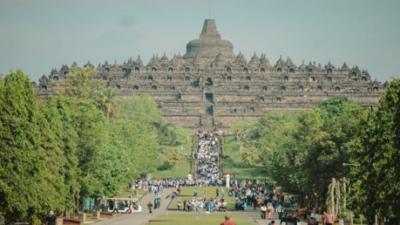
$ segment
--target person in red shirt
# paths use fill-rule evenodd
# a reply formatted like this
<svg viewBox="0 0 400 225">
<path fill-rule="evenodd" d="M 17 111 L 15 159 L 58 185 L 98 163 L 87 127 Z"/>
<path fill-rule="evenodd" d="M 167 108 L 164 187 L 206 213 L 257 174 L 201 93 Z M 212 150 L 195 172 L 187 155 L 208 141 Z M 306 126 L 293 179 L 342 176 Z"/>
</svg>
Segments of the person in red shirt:
<svg viewBox="0 0 400 225">
<path fill-rule="evenodd" d="M 230 215 L 225 215 L 225 221 L 220 224 L 221 225 L 237 225 L 236 222 L 233 221 Z"/>
</svg>

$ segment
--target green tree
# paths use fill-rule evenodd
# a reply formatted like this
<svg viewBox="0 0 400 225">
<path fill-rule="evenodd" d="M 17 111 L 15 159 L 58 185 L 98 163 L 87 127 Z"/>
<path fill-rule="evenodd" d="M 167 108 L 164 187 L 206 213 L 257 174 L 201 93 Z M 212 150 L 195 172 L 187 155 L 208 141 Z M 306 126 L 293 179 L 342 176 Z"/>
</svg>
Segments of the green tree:
<svg viewBox="0 0 400 225">
<path fill-rule="evenodd" d="M 45 154 L 39 147 L 40 142 L 39 137 L 39 133 L 36 124 L 37 119 L 34 93 L 32 84 L 29 78 L 22 71 L 18 70 L 15 72 L 10 72 L 0 83 L 0 150 L 0 212 L 5 218 L 7 224 L 13 222 L 27 220 L 31 222 L 38 223 L 39 219 L 37 213 L 41 211 L 41 204 L 38 200 L 42 197 L 41 192 L 42 185 L 44 184 L 42 176 L 46 167 L 45 163 Z"/>
<path fill-rule="evenodd" d="M 359 120 L 367 115 L 367 109 L 344 98 L 332 98 L 321 103 L 308 112 L 301 112 L 296 115 L 286 112 L 273 112 L 266 115 L 248 128 L 246 142 L 241 148 L 242 157 L 250 166 L 260 162 L 265 166 L 274 180 L 287 191 L 299 193 L 302 197 L 309 196 L 309 200 L 319 205 L 324 204 L 328 185 L 332 178 L 344 177 L 348 172 L 342 168 L 342 162 L 348 162 L 351 156 L 350 151 L 359 136 L 358 130 Z"/>
<path fill-rule="evenodd" d="M 64 102 L 69 108 L 69 114 L 71 123 L 76 133 L 76 150 L 75 154 L 78 161 L 78 170 L 75 171 L 79 174 L 78 178 L 80 190 L 79 195 L 81 199 L 85 197 L 99 197 L 102 192 L 105 176 L 100 173 L 107 173 L 109 168 L 103 168 L 99 163 L 105 154 L 107 143 L 107 133 L 105 116 L 109 117 L 114 113 L 115 99 L 115 92 L 110 89 L 104 90 L 103 84 L 100 80 L 95 79 L 96 71 L 93 67 L 86 67 L 82 68 L 74 67 L 71 72 L 67 74 L 68 80 L 68 85 L 60 92 L 69 99 Z"/>
<path fill-rule="evenodd" d="M 244 146 L 240 146 L 239 151 L 244 162 L 245 163 L 250 166 L 254 166 L 259 163 L 260 163 L 260 158 L 257 150 L 255 146 L 251 145 L 246 147 Z"/>
<path fill-rule="evenodd" d="M 235 137 L 237 141 L 239 141 L 243 138 L 245 138 L 247 133 L 254 125 L 258 123 L 258 121 L 243 121 L 238 123 L 237 123 L 230 127 L 230 130 L 234 132 L 235 133 Z"/>
<path fill-rule="evenodd" d="M 77 149 L 78 149 L 77 143 L 78 137 L 77 131 L 74 126 L 73 117 L 75 106 L 74 99 L 70 98 L 66 98 L 62 96 L 58 96 L 55 100 L 55 104 L 58 111 L 60 117 L 62 130 L 58 130 L 57 134 L 62 141 L 61 146 L 64 155 L 65 163 L 64 162 L 63 167 L 62 175 L 64 176 L 64 180 L 66 188 L 65 199 L 65 203 L 64 203 L 67 213 L 72 209 L 75 209 L 77 205 L 76 198 L 79 194 L 81 186 L 80 187 L 79 178 L 81 174 L 81 171 L 78 165 Z"/>
<path fill-rule="evenodd" d="M 319 199 L 319 204 L 324 204 L 327 191 L 327 187 L 333 178 L 341 178 L 346 176 L 348 172 L 341 164 L 349 162 L 351 149 L 360 134 L 358 133 L 359 120 L 367 115 L 367 109 L 353 102 L 348 101 L 346 98 L 333 98 L 327 100 L 316 106 L 315 110 L 320 110 L 320 126 L 318 126 L 316 132 L 310 131 L 308 138 L 309 143 L 307 149 L 307 153 L 304 158 L 302 169 L 306 175 L 306 182 L 305 186 L 309 196 L 312 196 L 314 192 L 323 197 Z"/>
<path fill-rule="evenodd" d="M 376 110 L 371 110 L 368 118 L 362 121 L 361 132 L 360 148 L 354 149 L 354 158 L 352 162 L 360 164 L 359 167 L 352 168 L 352 187 L 355 192 L 352 198 L 353 204 L 357 211 L 364 213 L 371 221 L 375 213 L 381 218 L 385 217 L 390 218 L 390 224 L 397 224 L 400 220 L 400 172 L 399 168 L 400 154 L 400 79 L 393 79 L 387 87 L 380 101 L 380 107 Z"/>
<path fill-rule="evenodd" d="M 160 144 L 174 145 L 186 143 L 188 138 L 189 132 L 188 130 L 180 126 L 169 123 L 167 123 L 160 126 L 159 131 Z"/>
<path fill-rule="evenodd" d="M 166 166 L 170 169 L 175 165 L 180 162 L 182 161 L 182 157 L 183 155 L 179 148 L 174 148 L 174 149 L 167 151 L 164 154 L 165 162 L 164 160 L 165 166 Z"/>
<path fill-rule="evenodd" d="M 78 159 L 78 166 L 82 173 L 80 181 L 81 187 L 80 197 L 86 197 L 93 196 L 101 187 L 101 178 L 93 176 L 94 171 L 100 170 L 103 172 L 107 172 L 107 168 L 101 168 L 98 163 L 101 159 L 102 151 L 105 151 L 107 138 L 106 120 L 103 113 L 99 110 L 98 110 L 93 102 L 88 100 L 79 100 L 73 105 L 75 108 L 72 115 L 72 121 L 78 137 L 76 141 L 77 145 L 77 150 L 76 155 Z"/>
<path fill-rule="evenodd" d="M 162 118 L 156 102 L 147 94 L 133 96 L 126 100 L 121 104 L 119 108 L 119 112 L 121 113 L 120 117 L 126 120 L 135 121 L 139 123 L 146 124 L 150 128 L 155 130 L 160 128 L 162 124 Z"/>
<path fill-rule="evenodd" d="M 107 119 L 109 119 L 116 116 L 116 111 L 117 107 L 116 90 L 111 88 L 108 88 L 103 91 L 104 100 L 103 101 L 105 105 L 104 108 L 105 115 Z"/>
<path fill-rule="evenodd" d="M 45 152 L 46 156 L 44 161 L 46 164 L 45 172 L 41 175 L 45 181 L 40 190 L 41 202 L 44 206 L 44 210 L 40 211 L 44 217 L 51 209 L 59 212 L 65 210 L 65 199 L 67 195 L 67 186 L 63 175 L 66 161 L 62 147 L 63 145 L 61 137 L 63 132 L 64 132 L 60 115 L 56 107 L 56 101 L 51 97 L 46 101 L 42 101 L 38 106 L 37 117 L 37 124 L 40 134 L 40 149 Z"/>
<path fill-rule="evenodd" d="M 68 79 L 68 83 L 65 88 L 60 89 L 62 94 L 68 97 L 72 97 L 80 99 L 90 99 L 97 103 L 97 107 L 101 107 L 103 105 L 102 98 L 103 91 L 104 85 L 101 81 L 95 78 L 96 74 L 96 69 L 89 67 L 85 67 L 81 69 L 77 67 L 73 67 L 71 72 L 67 74 Z"/>
<path fill-rule="evenodd" d="M 109 127 L 109 135 L 112 137 L 110 141 L 115 145 L 119 146 L 119 155 L 123 157 L 121 162 L 125 169 L 121 168 L 124 172 L 123 173 L 127 182 L 144 176 L 148 173 L 154 172 L 160 164 L 160 146 L 158 142 L 157 129 L 162 125 L 162 119 L 159 113 L 156 103 L 147 95 L 141 96 L 134 96 L 122 102 L 119 106 L 119 111 L 118 116 L 110 120 Z"/>
</svg>

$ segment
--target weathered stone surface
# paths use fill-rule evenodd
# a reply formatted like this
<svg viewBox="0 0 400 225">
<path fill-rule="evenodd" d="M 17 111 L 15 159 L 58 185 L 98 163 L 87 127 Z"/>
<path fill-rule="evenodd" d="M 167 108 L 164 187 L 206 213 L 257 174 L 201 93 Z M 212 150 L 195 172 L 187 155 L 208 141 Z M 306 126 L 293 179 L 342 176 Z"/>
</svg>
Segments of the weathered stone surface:
<svg viewBox="0 0 400 225">
<path fill-rule="evenodd" d="M 154 56 L 146 66 L 138 56 L 137 60 L 130 59 L 121 65 L 105 63 L 98 66 L 96 79 L 103 80 L 106 86 L 116 88 L 120 97 L 128 97 L 138 93 L 149 93 L 158 104 L 164 119 L 168 122 L 179 124 L 185 127 L 194 128 L 200 126 L 214 126 L 227 127 L 239 121 L 257 119 L 269 112 L 275 110 L 288 110 L 299 111 L 304 110 L 328 98 L 338 96 L 346 96 L 351 100 L 367 106 L 377 106 L 385 85 L 373 80 L 366 70 L 361 71 L 357 66 L 350 68 L 344 63 L 342 67 L 335 67 L 330 63 L 324 66 L 309 62 L 308 66 L 303 62 L 300 66 L 296 66 L 289 57 L 286 61 L 280 58 L 273 67 L 264 53 L 259 58 L 255 52 L 249 63 L 242 53 L 234 56 L 232 44 L 228 41 L 222 40 L 216 28 L 215 20 L 206 20 L 199 39 L 189 42 L 185 56 L 175 55 L 170 61 L 166 55 L 162 57 Z M 58 88 L 66 84 L 70 67 L 63 65 L 60 70 L 53 69 L 50 75 L 41 77 L 38 87 L 38 97 L 45 97 L 50 94 L 55 94 Z M 92 66 L 89 62 L 86 66 Z"/>
<path fill-rule="evenodd" d="M 224 60 L 229 60 L 233 61 L 236 57 L 233 53 L 233 47 L 232 43 L 226 40 L 222 40 L 215 23 L 215 20 L 209 19 L 205 20 L 202 32 L 199 39 L 194 40 L 190 41 L 187 45 L 187 53 L 182 57 L 185 59 L 193 59 L 200 56 L 203 60 L 211 62 L 216 58 L 219 53 Z"/>
</svg>

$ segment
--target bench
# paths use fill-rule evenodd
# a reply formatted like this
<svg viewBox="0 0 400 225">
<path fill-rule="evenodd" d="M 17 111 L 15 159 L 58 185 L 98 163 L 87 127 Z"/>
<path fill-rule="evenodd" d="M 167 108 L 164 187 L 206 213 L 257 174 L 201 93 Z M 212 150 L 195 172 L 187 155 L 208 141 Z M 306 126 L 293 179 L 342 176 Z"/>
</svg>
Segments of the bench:
<svg viewBox="0 0 400 225">
<path fill-rule="evenodd" d="M 66 225 L 80 225 L 82 224 L 82 220 L 78 219 L 71 218 L 65 217 L 57 217 L 58 219 L 62 219 L 63 223 L 61 224 Z"/>
<path fill-rule="evenodd" d="M 112 218 L 113 217 L 113 213 L 109 212 L 102 212 L 104 211 L 100 212 L 100 218 Z"/>
</svg>

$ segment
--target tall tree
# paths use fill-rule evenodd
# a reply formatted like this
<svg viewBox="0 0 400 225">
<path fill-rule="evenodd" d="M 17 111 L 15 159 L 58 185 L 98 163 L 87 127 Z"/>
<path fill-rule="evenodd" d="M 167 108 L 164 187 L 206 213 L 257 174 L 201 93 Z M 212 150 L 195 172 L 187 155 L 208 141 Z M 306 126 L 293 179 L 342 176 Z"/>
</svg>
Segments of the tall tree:
<svg viewBox="0 0 400 225">
<path fill-rule="evenodd" d="M 0 83 L 0 141 L 0 212 L 5 218 L 7 224 L 11 222 L 26 220 L 33 222 L 38 222 L 37 212 L 41 210 L 41 205 L 38 201 L 43 183 L 42 175 L 45 168 L 45 153 L 38 148 L 40 143 L 39 134 L 36 124 L 37 119 L 35 101 L 33 87 L 29 78 L 22 71 L 18 70 L 7 75 Z"/>
<path fill-rule="evenodd" d="M 362 121 L 360 148 L 354 148 L 355 157 L 353 162 L 361 165 L 352 169 L 353 179 L 352 186 L 355 191 L 352 200 L 357 212 L 361 212 L 371 219 L 376 214 L 381 218 L 385 217 L 390 219 L 390 224 L 400 224 L 400 172 L 399 168 L 400 156 L 400 79 L 393 79 L 387 87 L 380 101 L 380 107 L 376 110 L 371 110 L 369 118 Z"/>
<path fill-rule="evenodd" d="M 78 136 L 76 141 L 77 145 L 77 150 L 76 155 L 78 159 L 78 166 L 82 173 L 80 181 L 81 185 L 81 190 L 80 197 L 86 197 L 93 196 L 96 191 L 100 188 L 101 180 L 93 176 L 93 172 L 100 169 L 98 163 L 101 159 L 101 152 L 105 151 L 107 135 L 106 123 L 104 115 L 101 111 L 96 108 L 92 101 L 88 100 L 77 100 L 79 101 L 73 105 L 76 107 L 72 115 L 72 120 Z"/>
<path fill-rule="evenodd" d="M 134 96 L 131 98 L 122 102 L 119 107 L 119 112 L 118 116 L 109 121 L 109 132 L 112 137 L 111 143 L 117 143 L 120 149 L 119 155 L 127 157 L 123 158 L 123 164 L 126 168 L 126 179 L 130 180 L 137 179 L 156 170 L 159 165 L 160 149 L 157 134 L 158 132 L 156 128 L 160 127 L 162 123 L 162 120 L 158 110 L 157 105 L 148 95 L 142 96 Z"/>
<path fill-rule="evenodd" d="M 65 203 L 64 204 L 67 212 L 71 209 L 75 209 L 77 205 L 76 198 L 80 191 L 79 176 L 81 175 L 81 171 L 78 165 L 77 149 L 78 149 L 77 143 L 78 137 L 77 131 L 75 128 L 73 120 L 73 113 L 75 109 L 74 99 L 66 98 L 62 96 L 58 96 L 55 100 L 55 104 L 59 114 L 61 122 L 62 128 L 57 134 L 62 141 L 61 146 L 65 160 L 65 162 L 63 165 L 63 169 L 62 174 L 64 178 L 66 188 L 65 199 Z"/>
<path fill-rule="evenodd" d="M 68 97 L 72 97 L 80 99 L 91 99 L 95 102 L 100 109 L 102 102 L 102 97 L 104 85 L 99 79 L 95 79 L 96 73 L 95 69 L 88 66 L 81 69 L 75 66 L 70 73 L 67 74 L 68 80 L 68 84 L 65 88 L 61 89 L 61 93 Z"/>
<path fill-rule="evenodd" d="M 116 100 L 116 90 L 111 88 L 108 88 L 103 91 L 104 101 L 103 99 L 104 105 L 104 110 L 106 118 L 109 119 L 115 116 L 116 114 L 117 103 Z"/>
</svg>

